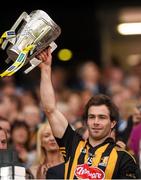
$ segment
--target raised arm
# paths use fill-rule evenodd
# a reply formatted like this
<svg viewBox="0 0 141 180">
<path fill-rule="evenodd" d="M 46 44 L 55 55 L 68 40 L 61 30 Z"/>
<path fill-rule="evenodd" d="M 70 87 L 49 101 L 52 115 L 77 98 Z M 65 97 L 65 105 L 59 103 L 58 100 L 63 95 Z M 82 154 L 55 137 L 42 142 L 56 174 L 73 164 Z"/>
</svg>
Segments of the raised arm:
<svg viewBox="0 0 141 180">
<path fill-rule="evenodd" d="M 52 85 L 51 76 L 51 64 L 52 60 L 51 49 L 49 48 L 42 52 L 37 56 L 38 58 L 39 59 L 43 61 L 40 65 L 41 73 L 40 91 L 42 105 L 45 113 L 48 119 L 52 129 L 54 136 L 60 138 L 63 136 L 66 129 L 68 125 L 68 121 L 67 120 L 61 112 L 57 109 L 55 95 L 54 90 Z"/>
</svg>

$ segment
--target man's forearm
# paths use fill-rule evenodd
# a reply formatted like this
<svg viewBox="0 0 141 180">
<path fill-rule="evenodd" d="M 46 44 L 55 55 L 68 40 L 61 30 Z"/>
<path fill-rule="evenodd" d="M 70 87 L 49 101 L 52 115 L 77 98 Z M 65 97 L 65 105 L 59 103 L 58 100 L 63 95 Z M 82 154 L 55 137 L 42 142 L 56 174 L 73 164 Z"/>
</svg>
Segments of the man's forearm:
<svg viewBox="0 0 141 180">
<path fill-rule="evenodd" d="M 44 67 L 46 68 L 42 68 L 41 73 L 41 82 L 40 87 L 41 99 L 43 108 L 46 113 L 51 113 L 54 109 L 56 105 L 55 98 L 54 90 L 52 86 L 51 77 L 51 68 L 49 67 Z"/>
<path fill-rule="evenodd" d="M 56 102 L 55 95 L 51 80 L 51 67 L 47 66 L 48 67 L 42 67 L 41 72 L 41 79 L 40 90 L 41 98 L 43 109 L 45 113 L 46 114 L 52 129 L 54 136 L 60 138 L 63 136 L 66 129 L 68 125 L 68 123 L 66 119 L 62 113 L 58 110 L 56 106 Z"/>
</svg>

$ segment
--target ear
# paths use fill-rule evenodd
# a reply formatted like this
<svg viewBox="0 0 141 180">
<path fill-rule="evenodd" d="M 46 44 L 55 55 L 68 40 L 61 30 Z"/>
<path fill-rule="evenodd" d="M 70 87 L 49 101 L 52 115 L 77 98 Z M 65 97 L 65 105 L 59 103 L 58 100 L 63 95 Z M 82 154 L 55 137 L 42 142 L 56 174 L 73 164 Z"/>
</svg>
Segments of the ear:
<svg viewBox="0 0 141 180">
<path fill-rule="evenodd" d="M 111 128 L 112 130 L 115 126 L 117 122 L 115 120 L 111 122 Z"/>
</svg>

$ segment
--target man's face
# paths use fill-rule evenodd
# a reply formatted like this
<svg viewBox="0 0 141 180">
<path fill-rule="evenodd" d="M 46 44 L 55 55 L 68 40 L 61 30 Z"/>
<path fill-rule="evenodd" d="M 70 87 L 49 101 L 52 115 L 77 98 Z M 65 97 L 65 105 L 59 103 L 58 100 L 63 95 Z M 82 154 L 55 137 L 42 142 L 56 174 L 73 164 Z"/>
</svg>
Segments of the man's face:
<svg viewBox="0 0 141 180">
<path fill-rule="evenodd" d="M 7 138 L 5 132 L 2 130 L 0 130 L 0 149 L 7 149 Z"/>
<path fill-rule="evenodd" d="M 115 121 L 111 121 L 110 118 L 110 113 L 108 109 L 105 105 L 102 105 L 98 106 L 91 106 L 88 111 L 88 115 L 87 124 L 89 132 L 89 137 L 94 140 L 97 141 L 104 139 L 109 136 L 110 136 L 111 132 L 111 129 L 115 126 L 116 122 Z"/>
</svg>

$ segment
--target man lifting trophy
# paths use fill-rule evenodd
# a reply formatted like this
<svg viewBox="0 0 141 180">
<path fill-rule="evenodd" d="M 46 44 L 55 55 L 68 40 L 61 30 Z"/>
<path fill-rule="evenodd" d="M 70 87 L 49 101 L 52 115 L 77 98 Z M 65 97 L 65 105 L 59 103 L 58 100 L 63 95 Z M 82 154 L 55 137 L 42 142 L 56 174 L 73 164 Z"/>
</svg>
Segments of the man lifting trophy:
<svg viewBox="0 0 141 180">
<path fill-rule="evenodd" d="M 25 64 L 30 63 L 30 65 L 24 72 L 26 73 L 31 72 L 30 71 L 41 63 L 41 61 L 36 58 L 36 54 L 37 55 L 43 50 L 50 45 L 52 52 L 57 46 L 54 41 L 55 41 L 60 34 L 61 33 L 61 29 L 50 17 L 47 13 L 41 10 L 34 10 L 36 11 L 32 11 L 29 15 L 25 12 L 22 13 L 9 31 L 4 32 L 0 39 L 0 46 L 2 50 L 6 50 L 6 52 L 8 56 L 6 60 L 4 61 L 7 63 L 11 63 L 9 62 L 13 61 L 13 63 L 10 67 L 0 74 L 1 77 L 7 76 L 11 76 L 12 75 L 25 65 Z"/>
</svg>

